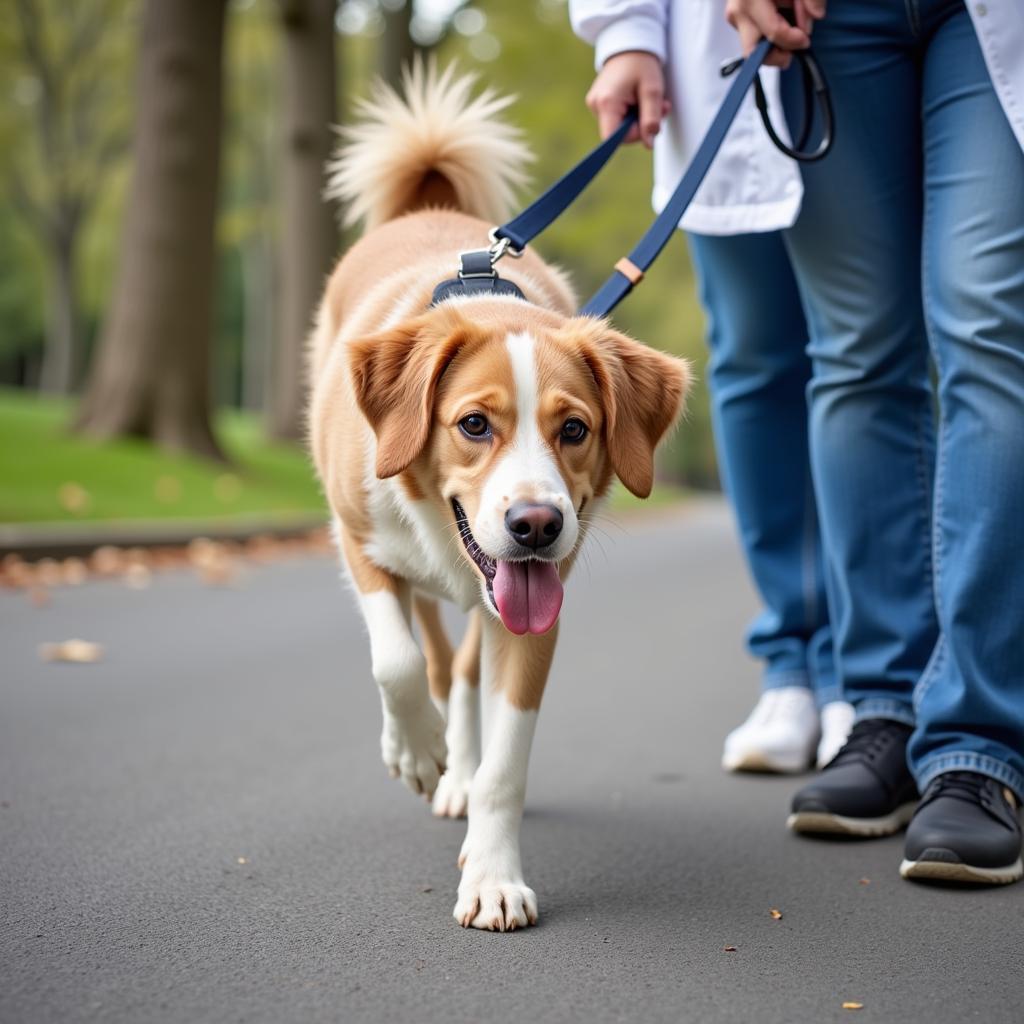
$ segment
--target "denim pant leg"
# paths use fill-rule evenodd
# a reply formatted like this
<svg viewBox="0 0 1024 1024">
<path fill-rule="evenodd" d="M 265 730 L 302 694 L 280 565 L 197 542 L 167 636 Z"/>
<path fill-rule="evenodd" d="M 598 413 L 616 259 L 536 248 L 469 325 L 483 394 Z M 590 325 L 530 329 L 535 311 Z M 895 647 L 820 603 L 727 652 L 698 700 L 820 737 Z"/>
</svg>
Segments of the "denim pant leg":
<svg viewBox="0 0 1024 1024">
<path fill-rule="evenodd" d="M 1024 795 L 1024 157 L 996 96 L 968 15 L 962 8 L 936 25 L 929 39 L 922 69 L 925 171 L 924 276 L 925 306 L 939 381 L 940 426 L 935 504 L 935 592 L 941 631 L 939 647 L 915 694 L 918 726 L 909 744 L 909 762 L 922 789 L 938 773 L 964 768 L 990 775 Z"/>
<path fill-rule="evenodd" d="M 711 350 L 710 387 L 715 438 L 724 486 L 732 502 L 746 560 L 765 608 L 749 628 L 747 640 L 750 653 L 764 663 L 764 688 L 796 684 L 813 687 L 819 704 L 838 699 L 817 518 L 809 468 L 805 390 L 811 367 L 805 352 L 807 330 L 788 256 L 777 232 L 731 237 L 689 236 L 709 325 L 708 337 Z"/>
<path fill-rule="evenodd" d="M 932 594 L 931 502 L 934 449 L 933 401 L 921 299 L 922 166 L 919 70 L 903 3 L 851 1 L 833 5 L 815 29 L 814 48 L 831 88 L 836 120 L 836 144 L 827 159 L 804 167 L 805 197 L 800 219 L 785 235 L 808 311 L 814 377 L 809 388 L 811 456 L 828 565 L 830 606 L 839 675 L 845 697 L 857 706 L 858 717 L 885 717 L 913 724 L 912 692 L 934 649 L 938 630 Z M 800 76 L 783 76 L 788 113 Z"/>
</svg>

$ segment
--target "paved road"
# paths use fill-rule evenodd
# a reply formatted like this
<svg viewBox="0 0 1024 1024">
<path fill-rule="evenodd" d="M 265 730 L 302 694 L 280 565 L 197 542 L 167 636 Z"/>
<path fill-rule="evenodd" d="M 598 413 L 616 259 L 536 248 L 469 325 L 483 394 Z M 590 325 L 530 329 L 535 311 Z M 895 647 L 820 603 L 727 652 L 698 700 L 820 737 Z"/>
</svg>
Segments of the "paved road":
<svg viewBox="0 0 1024 1024">
<path fill-rule="evenodd" d="M 541 903 L 540 927 L 509 935 L 462 931 L 451 918 L 462 824 L 436 821 L 377 762 L 378 707 L 359 624 L 329 562 L 306 559 L 252 569 L 231 589 L 209 590 L 187 573 L 163 576 L 142 593 L 110 581 L 59 592 L 48 609 L 33 609 L 21 595 L 0 595 L 0 1022 L 478 1022 L 483 1020 L 727 1022 L 1015 1022 L 1024 1018 L 1024 886 L 982 892 L 918 887 L 897 878 L 900 842 L 817 842 L 788 836 L 782 825 L 791 780 L 727 777 L 716 768 L 721 739 L 752 699 L 756 680 L 737 639 L 753 605 L 722 506 L 707 504 L 610 529 L 567 591 L 561 642 L 535 745 L 524 830 L 524 865 Z M 104 642 L 108 657 L 95 666 L 42 664 L 35 646 L 73 636 Z"/>
</svg>

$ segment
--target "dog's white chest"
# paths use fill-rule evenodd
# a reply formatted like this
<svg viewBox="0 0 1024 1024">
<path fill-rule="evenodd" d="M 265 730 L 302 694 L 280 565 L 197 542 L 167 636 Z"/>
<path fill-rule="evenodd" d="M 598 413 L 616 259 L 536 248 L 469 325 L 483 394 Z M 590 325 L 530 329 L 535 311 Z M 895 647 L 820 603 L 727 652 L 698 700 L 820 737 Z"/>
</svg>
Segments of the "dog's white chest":
<svg viewBox="0 0 1024 1024">
<path fill-rule="evenodd" d="M 465 565 L 458 546 L 460 541 L 453 523 L 446 523 L 429 501 L 413 501 L 393 491 L 389 494 L 380 494 L 380 500 L 370 502 L 373 527 L 372 538 L 366 546 L 367 553 L 375 563 L 410 582 L 420 591 L 451 601 L 466 611 L 479 599 L 480 588 L 470 569 Z"/>
</svg>

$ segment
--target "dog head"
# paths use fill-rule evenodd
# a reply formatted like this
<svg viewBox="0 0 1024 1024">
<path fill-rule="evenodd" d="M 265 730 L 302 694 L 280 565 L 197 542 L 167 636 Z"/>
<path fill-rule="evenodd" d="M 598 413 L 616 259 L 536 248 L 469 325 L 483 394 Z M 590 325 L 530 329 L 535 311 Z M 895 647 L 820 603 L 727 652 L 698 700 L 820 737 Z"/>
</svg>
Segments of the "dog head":
<svg viewBox="0 0 1024 1024">
<path fill-rule="evenodd" d="M 472 321 L 462 303 L 445 303 L 378 336 L 350 343 L 349 363 L 356 399 L 377 438 L 376 473 L 381 479 L 401 474 L 411 492 L 436 502 L 461 535 L 462 555 L 479 577 L 485 602 L 514 634 L 545 632 L 556 622 L 563 597 L 559 566 L 569 564 L 585 532 L 585 508 L 606 492 L 615 474 L 633 494 L 646 498 L 653 485 L 655 448 L 680 413 L 689 378 L 685 362 L 641 345 L 598 319 L 561 317 L 512 300 L 474 301 Z"/>
</svg>

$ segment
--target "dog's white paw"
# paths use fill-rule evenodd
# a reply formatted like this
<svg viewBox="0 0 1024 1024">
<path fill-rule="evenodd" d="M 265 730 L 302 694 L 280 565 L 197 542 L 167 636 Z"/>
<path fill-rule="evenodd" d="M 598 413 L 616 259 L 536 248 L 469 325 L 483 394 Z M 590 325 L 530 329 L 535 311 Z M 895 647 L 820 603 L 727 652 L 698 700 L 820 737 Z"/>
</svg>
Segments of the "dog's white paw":
<svg viewBox="0 0 1024 1024">
<path fill-rule="evenodd" d="M 401 778 L 413 793 L 425 795 L 429 799 L 433 796 L 446 766 L 447 751 L 444 734 L 445 725 L 442 716 L 427 698 L 415 712 L 399 714 L 385 712 L 381 744 L 383 761 L 392 778 Z"/>
<path fill-rule="evenodd" d="M 433 797 L 432 808 L 433 814 L 438 817 L 461 818 L 466 816 L 469 798 L 469 793 L 473 777 L 473 770 L 459 769 L 456 765 L 451 765 L 441 778 Z"/>
<path fill-rule="evenodd" d="M 462 927 L 505 932 L 535 924 L 539 918 L 535 892 L 520 881 L 499 881 L 490 879 L 476 882 L 464 878 L 459 887 L 458 896 L 453 915 Z"/>
</svg>

